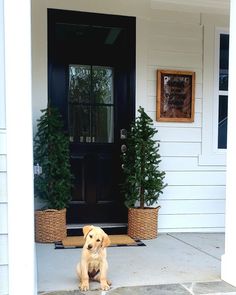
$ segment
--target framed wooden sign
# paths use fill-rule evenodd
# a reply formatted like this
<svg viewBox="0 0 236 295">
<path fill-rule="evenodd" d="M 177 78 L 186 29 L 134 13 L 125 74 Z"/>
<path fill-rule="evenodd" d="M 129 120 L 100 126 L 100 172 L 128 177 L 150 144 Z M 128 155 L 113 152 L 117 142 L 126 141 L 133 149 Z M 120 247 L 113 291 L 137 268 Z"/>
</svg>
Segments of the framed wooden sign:
<svg viewBox="0 0 236 295">
<path fill-rule="evenodd" d="M 185 71 L 161 70 L 157 70 L 157 101 L 156 106 L 157 110 L 157 121 L 174 122 L 194 122 L 194 113 L 195 91 L 195 72 Z"/>
</svg>

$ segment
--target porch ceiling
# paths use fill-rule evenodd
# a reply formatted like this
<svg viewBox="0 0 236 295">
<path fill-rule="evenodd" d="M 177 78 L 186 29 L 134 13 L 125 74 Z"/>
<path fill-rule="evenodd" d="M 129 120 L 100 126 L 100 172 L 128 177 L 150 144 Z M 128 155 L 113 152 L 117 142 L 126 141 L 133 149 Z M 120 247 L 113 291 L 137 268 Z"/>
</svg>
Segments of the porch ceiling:
<svg viewBox="0 0 236 295">
<path fill-rule="evenodd" d="M 222 14 L 229 14 L 230 6 L 230 0 L 177 0 L 151 0 L 151 5 L 153 9 L 177 10 L 181 11 L 196 12 L 205 13 Z"/>
</svg>

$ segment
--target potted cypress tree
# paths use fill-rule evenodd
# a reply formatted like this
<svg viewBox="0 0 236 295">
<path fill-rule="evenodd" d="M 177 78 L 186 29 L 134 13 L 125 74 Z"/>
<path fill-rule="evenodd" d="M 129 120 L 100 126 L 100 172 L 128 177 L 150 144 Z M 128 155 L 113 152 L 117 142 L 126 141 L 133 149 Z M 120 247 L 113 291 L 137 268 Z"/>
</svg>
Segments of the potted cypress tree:
<svg viewBox="0 0 236 295">
<path fill-rule="evenodd" d="M 69 148 L 69 139 L 63 129 L 63 123 L 62 118 L 58 110 L 52 107 L 49 107 L 41 111 L 42 114 L 38 121 L 37 128 L 37 132 L 34 138 L 34 164 L 41 168 L 41 173 L 35 175 L 34 182 L 35 196 L 45 202 L 45 207 L 40 210 L 35 210 L 35 234 L 37 242 L 53 242 L 61 240 L 66 237 L 66 208 L 68 205 L 71 198 L 71 186 L 72 176 L 70 171 Z"/>
<path fill-rule="evenodd" d="M 159 151 L 159 142 L 155 139 L 155 135 L 158 131 L 154 128 L 152 119 L 147 115 L 142 107 L 138 108 L 139 115 L 131 125 L 131 129 L 127 136 L 127 149 L 122 155 L 122 165 L 124 176 L 124 181 L 122 186 L 124 191 L 125 200 L 125 204 L 128 208 L 128 235 L 134 238 L 145 239 L 157 238 L 157 222 L 159 206 L 156 205 L 159 197 L 166 185 L 164 182 L 165 172 L 159 170 L 159 165 L 161 161 Z M 154 204 L 157 207 L 153 207 Z"/>
</svg>

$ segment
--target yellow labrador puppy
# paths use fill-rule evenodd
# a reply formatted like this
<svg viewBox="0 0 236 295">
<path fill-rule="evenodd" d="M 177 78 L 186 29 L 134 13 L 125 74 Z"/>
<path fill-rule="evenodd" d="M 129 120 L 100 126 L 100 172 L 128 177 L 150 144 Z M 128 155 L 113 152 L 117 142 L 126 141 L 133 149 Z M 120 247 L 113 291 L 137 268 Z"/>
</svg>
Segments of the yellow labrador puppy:
<svg viewBox="0 0 236 295">
<path fill-rule="evenodd" d="M 99 281 L 101 286 L 101 289 L 105 291 L 109 289 L 111 284 L 107 279 L 107 275 L 108 265 L 106 257 L 106 249 L 110 244 L 110 240 L 107 234 L 99 227 L 89 225 L 83 227 L 83 232 L 85 240 L 85 243 L 82 250 L 81 260 L 77 265 L 77 274 L 80 281 L 80 285 L 79 286 L 81 291 L 85 291 L 89 290 L 89 279 Z"/>
</svg>

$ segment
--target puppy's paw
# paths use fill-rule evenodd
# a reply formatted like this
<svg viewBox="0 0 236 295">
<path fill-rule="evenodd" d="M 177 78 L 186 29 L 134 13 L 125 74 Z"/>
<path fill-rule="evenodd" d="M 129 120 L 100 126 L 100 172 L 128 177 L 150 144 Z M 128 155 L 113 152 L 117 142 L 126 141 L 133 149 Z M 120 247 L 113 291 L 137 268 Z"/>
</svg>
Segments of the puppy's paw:
<svg viewBox="0 0 236 295">
<path fill-rule="evenodd" d="M 79 287 L 81 291 L 88 291 L 89 289 L 89 284 L 87 283 L 81 283 Z"/>
<path fill-rule="evenodd" d="M 109 283 L 101 283 L 101 289 L 104 291 L 108 291 L 110 288 L 111 287 L 107 284 Z"/>
</svg>

